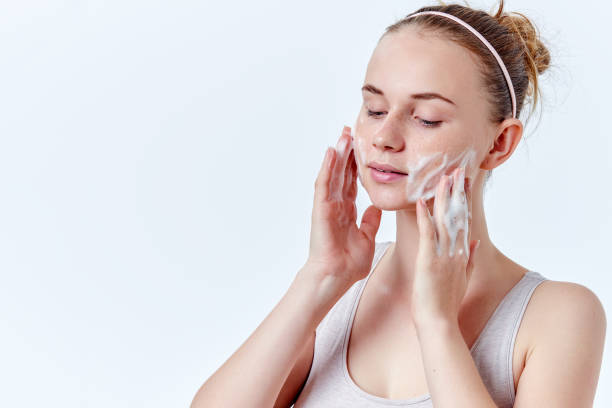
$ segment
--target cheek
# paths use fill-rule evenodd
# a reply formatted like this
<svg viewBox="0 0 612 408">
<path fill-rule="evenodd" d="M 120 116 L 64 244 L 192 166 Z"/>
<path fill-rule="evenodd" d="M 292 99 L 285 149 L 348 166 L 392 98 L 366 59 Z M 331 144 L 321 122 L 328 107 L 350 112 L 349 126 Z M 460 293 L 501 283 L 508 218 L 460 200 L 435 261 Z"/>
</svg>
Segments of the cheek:
<svg viewBox="0 0 612 408">
<path fill-rule="evenodd" d="M 366 148 L 366 144 L 365 140 L 357 135 L 355 130 L 351 129 L 351 136 L 353 139 L 353 148 L 355 152 L 355 157 L 358 165 L 360 166 L 365 165 L 367 157 L 365 152 Z M 362 120 L 360 118 L 360 123 Z"/>
<path fill-rule="evenodd" d="M 458 167 L 466 167 L 466 174 L 469 178 L 475 166 L 476 150 L 470 146 L 462 150 L 451 152 L 445 152 L 439 151 L 432 154 L 419 156 L 417 163 L 408 164 L 409 175 L 406 179 L 406 197 L 408 201 L 415 202 L 420 198 L 431 199 L 435 194 L 435 189 L 442 175 L 451 174 L 454 169 Z"/>
<path fill-rule="evenodd" d="M 477 167 L 476 158 L 482 154 L 474 148 L 479 144 L 476 136 L 469 138 L 456 136 L 465 132 L 452 129 L 449 133 L 430 131 L 422 136 L 415 134 L 406 141 L 405 150 L 399 153 L 395 163 L 399 164 L 404 161 L 403 166 L 407 171 L 409 175 L 401 185 L 405 192 L 405 196 L 408 201 L 415 202 L 421 197 L 430 198 L 434 196 L 435 188 L 442 175 L 451 173 L 457 167 L 466 167 L 466 177 L 473 177 Z M 361 172 L 366 170 L 370 142 L 360 135 L 371 130 L 364 127 L 365 122 L 361 114 L 351 131 L 355 156 L 358 166 L 359 177 L 363 184 L 361 177 Z M 412 158 L 407 160 L 402 160 L 399 156 Z"/>
</svg>

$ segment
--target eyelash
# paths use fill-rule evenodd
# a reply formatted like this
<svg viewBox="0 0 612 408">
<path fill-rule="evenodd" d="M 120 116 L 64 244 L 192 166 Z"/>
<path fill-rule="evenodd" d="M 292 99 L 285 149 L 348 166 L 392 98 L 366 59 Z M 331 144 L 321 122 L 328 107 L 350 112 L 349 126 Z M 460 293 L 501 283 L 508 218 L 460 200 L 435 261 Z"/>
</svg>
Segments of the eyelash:
<svg viewBox="0 0 612 408">
<path fill-rule="evenodd" d="M 422 119 L 420 119 L 424 126 L 429 127 L 435 127 L 439 126 L 442 121 L 429 121 Z M 383 112 L 376 112 L 369 110 L 367 110 L 367 112 L 368 116 L 372 117 L 376 117 L 380 115 L 375 115 Z"/>
</svg>

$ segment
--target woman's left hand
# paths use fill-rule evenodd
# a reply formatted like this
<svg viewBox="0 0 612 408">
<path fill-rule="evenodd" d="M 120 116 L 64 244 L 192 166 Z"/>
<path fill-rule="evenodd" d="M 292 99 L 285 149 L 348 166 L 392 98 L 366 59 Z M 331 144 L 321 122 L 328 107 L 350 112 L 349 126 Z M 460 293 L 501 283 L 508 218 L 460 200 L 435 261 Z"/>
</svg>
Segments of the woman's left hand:
<svg viewBox="0 0 612 408">
<path fill-rule="evenodd" d="M 457 322 L 460 306 L 465 294 L 473 267 L 473 257 L 479 241 L 471 241 L 471 181 L 465 178 L 465 168 L 457 168 L 451 176 L 443 175 L 437 186 L 434 198 L 433 217 L 423 199 L 417 201 L 417 219 L 419 231 L 419 242 L 415 268 L 412 295 L 412 315 L 416 325 L 434 322 Z"/>
</svg>

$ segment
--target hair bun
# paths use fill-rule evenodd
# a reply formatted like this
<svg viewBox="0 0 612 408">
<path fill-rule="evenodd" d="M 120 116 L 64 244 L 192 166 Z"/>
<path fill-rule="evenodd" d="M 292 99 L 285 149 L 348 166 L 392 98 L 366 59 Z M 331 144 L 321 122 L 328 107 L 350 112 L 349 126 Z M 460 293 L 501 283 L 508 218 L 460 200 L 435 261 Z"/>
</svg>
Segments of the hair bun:
<svg viewBox="0 0 612 408">
<path fill-rule="evenodd" d="M 550 64 L 551 57 L 548 49 L 540 39 L 540 36 L 536 28 L 526 16 L 517 12 L 512 12 L 511 14 L 507 13 L 495 16 L 499 23 L 507 28 L 517 36 L 519 37 L 525 48 L 525 61 L 527 65 L 530 76 L 540 74 L 547 70 Z"/>
</svg>

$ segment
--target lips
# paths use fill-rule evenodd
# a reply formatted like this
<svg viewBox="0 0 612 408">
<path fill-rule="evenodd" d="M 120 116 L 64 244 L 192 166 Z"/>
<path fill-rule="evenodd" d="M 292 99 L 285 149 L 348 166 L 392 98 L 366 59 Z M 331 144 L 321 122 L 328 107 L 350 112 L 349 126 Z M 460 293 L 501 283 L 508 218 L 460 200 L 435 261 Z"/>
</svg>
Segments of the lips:
<svg viewBox="0 0 612 408">
<path fill-rule="evenodd" d="M 407 173 L 403 172 L 399 169 L 395 167 L 388 164 L 381 163 L 375 162 L 373 161 L 368 164 L 368 167 L 377 170 L 384 172 L 391 173 L 395 173 L 400 174 L 407 175 Z"/>
</svg>

